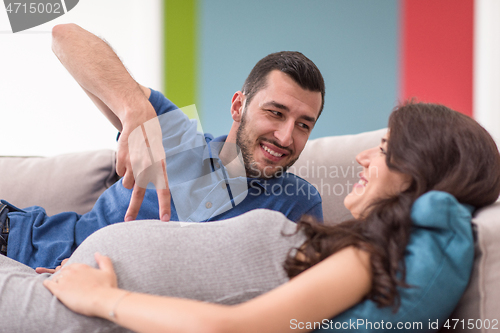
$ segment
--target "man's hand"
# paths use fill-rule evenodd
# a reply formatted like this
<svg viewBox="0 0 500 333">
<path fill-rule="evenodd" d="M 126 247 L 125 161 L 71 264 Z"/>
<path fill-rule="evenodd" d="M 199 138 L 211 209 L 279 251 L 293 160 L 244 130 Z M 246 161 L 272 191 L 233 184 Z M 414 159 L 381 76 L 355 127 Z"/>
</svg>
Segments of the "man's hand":
<svg viewBox="0 0 500 333">
<path fill-rule="evenodd" d="M 136 218 L 140 209 L 148 184 L 151 183 L 156 187 L 158 197 L 160 218 L 163 221 L 169 221 L 170 217 L 170 192 L 168 186 L 168 179 L 166 170 L 165 155 L 162 143 L 162 134 L 160 125 L 157 117 L 140 124 L 130 132 L 128 127 L 124 127 L 124 130 L 120 136 L 118 150 L 117 171 L 118 175 L 123 176 L 123 186 L 129 189 L 133 188 L 131 199 L 128 209 L 125 215 L 125 221 L 130 221 Z"/>
<path fill-rule="evenodd" d="M 123 185 L 129 189 L 134 189 L 129 207 L 125 216 L 126 221 L 132 220 L 137 217 L 145 192 L 148 182 L 151 181 L 157 188 L 160 211 L 158 216 L 164 221 L 168 221 L 170 217 L 170 196 L 166 174 L 163 148 L 159 149 L 161 145 L 161 130 L 150 131 L 145 124 L 156 116 L 156 112 L 148 100 L 150 90 L 138 84 L 131 76 L 116 54 L 106 42 L 82 28 L 74 24 L 62 24 L 54 27 L 52 31 L 52 49 L 60 61 L 102 112 L 121 133 L 118 149 L 117 162 L 117 173 L 123 177 Z M 129 136 L 135 129 L 142 125 L 146 127 L 147 140 L 157 142 L 153 140 L 159 132 L 160 145 L 151 145 L 153 160 L 142 152 L 129 152 Z M 140 165 L 162 164 L 163 169 L 158 166 L 135 171 L 135 164 L 138 160 Z"/>
<path fill-rule="evenodd" d="M 35 270 L 38 274 L 47 273 L 53 274 L 60 270 L 67 262 L 69 259 L 68 257 L 61 262 L 61 265 L 58 266 L 54 269 L 50 269 L 42 267 L 37 267 Z"/>
</svg>

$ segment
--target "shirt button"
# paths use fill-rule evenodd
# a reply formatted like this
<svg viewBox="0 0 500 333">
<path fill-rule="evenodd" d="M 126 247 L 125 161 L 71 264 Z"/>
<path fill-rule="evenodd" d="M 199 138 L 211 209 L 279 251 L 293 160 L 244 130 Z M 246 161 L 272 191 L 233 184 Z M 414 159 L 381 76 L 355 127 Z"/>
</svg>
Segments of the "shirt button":
<svg viewBox="0 0 500 333">
<path fill-rule="evenodd" d="M 219 168 L 220 166 L 218 162 L 215 162 L 214 164 L 215 168 Z"/>
<path fill-rule="evenodd" d="M 206 202 L 206 205 L 205 205 L 207 209 L 210 209 L 212 207 L 212 203 L 210 202 Z"/>
<path fill-rule="evenodd" d="M 222 184 L 222 188 L 225 189 L 227 188 L 227 185 L 224 181 Z"/>
</svg>

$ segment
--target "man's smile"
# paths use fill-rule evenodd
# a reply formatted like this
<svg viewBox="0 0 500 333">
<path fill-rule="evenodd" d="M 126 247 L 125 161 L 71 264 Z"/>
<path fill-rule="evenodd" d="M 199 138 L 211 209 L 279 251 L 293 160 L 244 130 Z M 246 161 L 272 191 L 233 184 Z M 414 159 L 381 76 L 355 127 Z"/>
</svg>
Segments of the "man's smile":
<svg viewBox="0 0 500 333">
<path fill-rule="evenodd" d="M 278 162 L 290 155 L 290 151 L 286 149 L 279 148 L 272 144 L 264 141 L 259 144 L 265 158 L 268 159 L 273 162 Z"/>
</svg>

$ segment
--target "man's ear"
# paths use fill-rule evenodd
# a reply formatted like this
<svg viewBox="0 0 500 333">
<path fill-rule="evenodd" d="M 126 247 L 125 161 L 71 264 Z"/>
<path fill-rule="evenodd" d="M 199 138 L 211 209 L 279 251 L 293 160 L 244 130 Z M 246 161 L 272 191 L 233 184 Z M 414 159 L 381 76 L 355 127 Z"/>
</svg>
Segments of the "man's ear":
<svg viewBox="0 0 500 333">
<path fill-rule="evenodd" d="M 241 122 L 242 117 L 245 103 L 246 97 L 241 91 L 237 91 L 233 96 L 232 99 L 231 110 L 231 114 L 233 121 L 237 122 Z"/>
</svg>

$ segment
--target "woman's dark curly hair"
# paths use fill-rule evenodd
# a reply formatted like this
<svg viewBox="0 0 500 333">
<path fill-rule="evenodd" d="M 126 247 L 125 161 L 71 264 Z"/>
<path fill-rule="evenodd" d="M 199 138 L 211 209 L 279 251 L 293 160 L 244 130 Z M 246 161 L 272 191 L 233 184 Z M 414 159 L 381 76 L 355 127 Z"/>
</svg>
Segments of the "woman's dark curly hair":
<svg viewBox="0 0 500 333">
<path fill-rule="evenodd" d="M 411 225 L 410 213 L 412 205 L 417 198 L 428 191 L 437 190 L 451 193 L 459 202 L 479 208 L 489 205 L 496 201 L 500 193 L 500 154 L 494 141 L 484 128 L 471 118 L 441 105 L 408 102 L 395 108 L 389 119 L 389 138 L 387 148 L 386 163 L 389 169 L 411 176 L 411 183 L 409 188 L 393 197 L 382 199 L 372 203 L 363 217 L 332 225 L 323 225 L 305 218 L 298 222 L 297 230 L 302 230 L 308 238 L 298 250 L 299 256 L 292 255 L 293 251 L 289 253 L 284 265 L 287 274 L 291 278 L 345 247 L 352 246 L 369 252 L 372 276 L 372 289 L 366 297 L 381 306 L 392 306 L 397 309 L 400 301 L 397 286 L 406 287 L 404 259 L 405 249 L 410 237 Z"/>
</svg>

